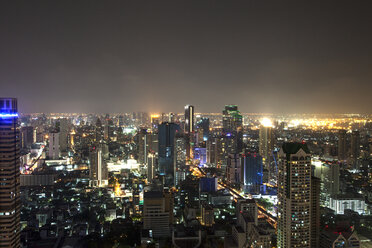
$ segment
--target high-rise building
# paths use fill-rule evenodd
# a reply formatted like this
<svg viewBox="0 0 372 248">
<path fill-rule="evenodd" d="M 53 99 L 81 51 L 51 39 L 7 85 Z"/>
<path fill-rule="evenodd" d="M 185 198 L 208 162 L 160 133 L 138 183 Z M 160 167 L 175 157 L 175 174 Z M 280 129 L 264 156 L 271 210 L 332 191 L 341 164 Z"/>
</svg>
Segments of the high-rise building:
<svg viewBox="0 0 372 248">
<path fill-rule="evenodd" d="M 242 156 L 241 164 L 242 172 L 242 181 L 241 179 L 242 188 L 245 192 L 252 193 L 259 193 L 260 191 L 260 186 L 262 185 L 263 173 L 262 157 L 260 155 L 253 153 L 244 153 Z"/>
<path fill-rule="evenodd" d="M 352 164 L 354 168 L 355 169 L 360 169 L 356 167 L 358 166 L 357 165 L 360 152 L 360 135 L 359 131 L 355 130 L 353 130 L 351 136 L 351 149 L 350 156 Z"/>
<path fill-rule="evenodd" d="M 261 124 L 261 126 L 259 132 L 259 152 L 261 156 L 262 156 L 264 160 L 264 164 L 269 166 L 265 166 L 265 168 L 269 168 L 270 166 L 269 165 L 272 160 L 272 154 L 274 147 L 274 140 L 273 127 L 271 123 L 268 119 L 264 119 Z"/>
<path fill-rule="evenodd" d="M 193 158 L 193 149 L 195 141 L 194 132 L 195 125 L 194 112 L 194 106 L 190 105 L 186 105 L 185 108 L 185 124 L 184 129 L 186 145 L 186 157 L 188 161 Z"/>
<path fill-rule="evenodd" d="M 209 129 L 209 118 L 202 117 L 200 121 L 199 121 L 197 126 L 198 128 L 198 143 L 200 143 L 208 141 L 210 132 Z"/>
<path fill-rule="evenodd" d="M 49 135 L 49 159 L 55 160 L 59 159 L 60 155 L 60 144 L 59 140 L 60 134 L 59 132 L 50 132 Z"/>
<path fill-rule="evenodd" d="M 159 125 L 159 131 L 158 135 L 159 147 L 158 151 L 159 153 L 159 174 L 165 177 L 165 182 L 164 182 L 166 186 L 171 186 L 175 185 L 176 158 L 175 153 L 175 140 L 176 134 L 180 130 L 178 125 L 174 123 L 163 122 L 163 123 Z"/>
<path fill-rule="evenodd" d="M 241 158 L 241 154 L 237 154 L 235 153 L 233 154 L 229 154 L 228 157 L 226 171 L 227 182 L 230 184 L 240 184 L 242 180 Z"/>
<path fill-rule="evenodd" d="M 314 160 L 313 163 L 314 167 L 314 171 L 313 175 L 320 179 L 320 188 L 321 194 L 320 199 L 321 205 L 329 207 L 330 205 L 330 198 L 335 198 L 340 192 L 340 165 L 338 162 L 334 162 Z"/>
<path fill-rule="evenodd" d="M 68 144 L 69 125 L 69 123 L 68 119 L 64 118 L 65 119 L 60 119 L 60 124 L 59 141 L 60 151 L 63 153 L 67 152 Z"/>
<path fill-rule="evenodd" d="M 242 152 L 243 146 L 243 117 L 238 109 L 237 105 L 226 105 L 223 111 L 223 134 L 226 138 L 225 147 L 225 157 L 227 157 L 229 153 L 238 153 Z"/>
<path fill-rule="evenodd" d="M 338 137 L 338 160 L 341 161 L 345 161 L 346 159 L 347 150 L 346 147 L 346 130 L 339 130 Z"/>
<path fill-rule="evenodd" d="M 96 134 L 95 141 L 100 142 L 102 140 L 103 134 L 103 128 L 102 123 L 99 117 L 96 122 L 95 128 Z"/>
<path fill-rule="evenodd" d="M 102 148 L 99 144 L 99 146 L 93 146 L 91 149 L 89 158 L 90 162 L 90 181 L 92 186 L 96 186 L 100 187 L 104 186 L 108 184 L 108 172 L 107 167 L 103 158 L 103 153 Z"/>
<path fill-rule="evenodd" d="M 155 158 L 155 154 L 151 153 L 149 153 L 147 159 L 147 179 L 149 182 L 153 182 L 152 181 L 155 176 L 156 172 L 155 163 L 156 159 Z"/>
<path fill-rule="evenodd" d="M 311 247 L 311 166 L 311 154 L 306 144 L 302 143 L 284 143 L 279 153 L 278 176 L 278 231 L 277 229 L 278 239 L 277 244 L 278 248 L 284 248 L 289 247 L 293 248 L 300 247 L 302 248 Z"/>
<path fill-rule="evenodd" d="M 34 130 L 32 126 L 26 126 L 21 128 L 21 147 L 24 148 L 30 148 L 32 144 L 34 141 Z"/>
<path fill-rule="evenodd" d="M 160 190 L 155 190 L 144 192 L 143 220 L 143 228 L 152 232 L 153 237 L 157 238 L 170 236 L 170 226 L 173 222 L 173 195 L 169 192 L 163 192 Z"/>
<path fill-rule="evenodd" d="M 316 177 L 313 176 L 311 179 L 311 231 L 311 247 L 314 248 L 318 248 L 319 246 L 320 230 L 320 179 Z"/>
<path fill-rule="evenodd" d="M 1 183 L 0 186 L 0 247 L 20 247 L 20 167 L 20 144 L 19 129 L 17 125 L 18 118 L 17 107 L 17 100 L 14 98 L 0 98 L 0 125 L 1 129 L 0 136 L 0 171 L 1 169 L 0 178 Z"/>
<path fill-rule="evenodd" d="M 185 133 L 189 134 L 194 132 L 195 125 L 194 112 L 194 106 L 190 105 L 186 105 L 185 108 Z"/>
<path fill-rule="evenodd" d="M 137 145 L 138 157 L 138 161 L 141 165 L 145 165 L 147 164 L 148 150 L 149 146 L 148 139 L 148 134 L 146 129 L 141 129 L 137 134 L 136 139 L 137 137 Z"/>
</svg>

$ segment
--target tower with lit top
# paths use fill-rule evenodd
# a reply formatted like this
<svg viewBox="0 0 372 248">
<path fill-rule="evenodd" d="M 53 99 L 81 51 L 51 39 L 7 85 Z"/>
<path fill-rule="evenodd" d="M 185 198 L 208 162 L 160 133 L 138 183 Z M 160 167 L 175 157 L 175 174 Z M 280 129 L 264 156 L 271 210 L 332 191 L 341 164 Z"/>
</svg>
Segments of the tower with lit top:
<svg viewBox="0 0 372 248">
<path fill-rule="evenodd" d="M 20 247 L 20 158 L 20 144 L 19 129 L 17 123 L 18 119 L 17 106 L 17 99 L 13 98 L 0 98 L 0 126 L 1 130 L 0 135 L 0 204 L 0 247 Z"/>
<path fill-rule="evenodd" d="M 279 163 L 278 167 L 279 171 L 278 176 L 278 223 L 277 230 L 278 239 L 277 248 L 297 247 L 300 248 L 311 248 L 311 161 L 311 155 L 306 143 L 284 143 L 281 150 L 279 152 Z"/>
</svg>

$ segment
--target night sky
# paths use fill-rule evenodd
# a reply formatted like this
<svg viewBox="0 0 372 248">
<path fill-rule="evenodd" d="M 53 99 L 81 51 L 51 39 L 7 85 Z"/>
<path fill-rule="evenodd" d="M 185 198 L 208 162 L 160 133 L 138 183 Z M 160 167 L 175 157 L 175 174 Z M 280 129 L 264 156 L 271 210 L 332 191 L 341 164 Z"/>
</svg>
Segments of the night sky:
<svg viewBox="0 0 372 248">
<path fill-rule="evenodd" d="M 1 96 L 17 97 L 21 112 L 126 112 L 141 111 L 164 112 L 182 112 L 185 104 L 194 104 L 197 112 L 221 112 L 225 104 L 237 104 L 242 112 L 288 113 L 372 113 L 372 1 L 280 1 L 276 0 L 214 1 L 205 0 L 191 1 L 142 1 L 136 0 L 122 1 L 65 1 L 4 1 L 0 1 L 0 72 Z"/>
</svg>

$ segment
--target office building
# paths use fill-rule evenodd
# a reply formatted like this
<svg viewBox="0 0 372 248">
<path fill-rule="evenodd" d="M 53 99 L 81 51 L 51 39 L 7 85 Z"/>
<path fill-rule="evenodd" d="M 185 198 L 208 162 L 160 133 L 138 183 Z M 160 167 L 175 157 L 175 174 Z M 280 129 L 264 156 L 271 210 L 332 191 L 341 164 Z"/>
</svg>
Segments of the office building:
<svg viewBox="0 0 372 248">
<path fill-rule="evenodd" d="M 243 117 L 238 109 L 237 105 L 226 105 L 223 111 L 223 133 L 226 138 L 225 146 L 224 147 L 225 151 L 225 156 L 227 159 L 228 153 L 238 153 L 242 152 L 243 146 Z"/>
<path fill-rule="evenodd" d="M 241 179 L 242 188 L 245 192 L 254 194 L 255 193 L 259 193 L 260 191 L 260 186 L 262 185 L 263 173 L 263 165 L 262 158 L 259 154 L 253 153 L 244 153 L 241 158 L 242 180 Z"/>
<path fill-rule="evenodd" d="M 318 248 L 319 246 L 320 230 L 321 229 L 320 224 L 320 179 L 316 177 L 313 176 L 311 179 L 311 231 L 311 247 L 314 248 Z"/>
<path fill-rule="evenodd" d="M 333 198 L 340 193 L 340 164 L 337 162 L 314 160 L 313 163 L 314 168 L 313 175 L 320 179 L 320 204 L 323 206 L 330 207 L 330 198 L 333 197 Z"/>
<path fill-rule="evenodd" d="M 93 146 L 90 151 L 89 161 L 90 163 L 90 182 L 91 186 L 96 187 L 100 187 L 104 186 L 108 184 L 108 172 L 106 164 L 103 158 L 103 155 L 102 148 L 99 144 L 98 146 Z"/>
<path fill-rule="evenodd" d="M 158 189 L 144 192 L 143 220 L 143 228 L 152 232 L 153 237 L 157 238 L 170 236 L 170 227 L 173 223 L 173 195 L 169 192 L 163 192 Z"/>
<path fill-rule="evenodd" d="M 159 132 L 158 136 L 159 146 L 159 161 L 158 159 L 159 165 L 159 174 L 165 178 L 164 182 L 166 186 L 174 186 L 175 184 L 176 159 L 175 152 L 175 143 L 176 133 L 178 133 L 180 129 L 178 125 L 174 123 L 163 122 L 163 123 L 159 125 Z"/>
<path fill-rule="evenodd" d="M 202 117 L 200 121 L 199 121 L 197 125 L 198 135 L 198 142 L 199 144 L 204 142 L 208 141 L 210 133 L 209 127 L 210 123 L 209 122 L 209 118 Z"/>
<path fill-rule="evenodd" d="M 186 105 L 185 108 L 185 127 L 184 131 L 186 134 L 190 134 L 194 132 L 195 124 L 194 111 L 195 113 L 194 106 L 190 105 Z"/>
<path fill-rule="evenodd" d="M 17 125 L 18 118 L 17 107 L 17 100 L 14 98 L 0 98 L 0 127 L 2 131 L 0 133 L 0 170 L 1 168 L 0 178 L 0 247 L 20 247 L 20 176 L 20 144 L 19 129 Z"/>
<path fill-rule="evenodd" d="M 54 160 L 58 160 L 60 157 L 60 144 L 59 140 L 60 134 L 61 133 L 57 132 L 54 131 L 49 133 L 49 159 Z"/>
<path fill-rule="evenodd" d="M 21 128 L 21 149 L 30 148 L 34 141 L 34 130 L 32 126 L 26 126 Z"/>
<path fill-rule="evenodd" d="M 359 131 L 355 130 L 353 130 L 351 136 L 351 150 L 350 155 L 352 167 L 354 169 L 359 169 L 358 162 L 358 160 L 360 152 L 360 135 Z"/>
<path fill-rule="evenodd" d="M 272 160 L 273 155 L 272 155 L 274 148 L 274 138 L 273 127 L 271 121 L 267 119 L 264 119 L 261 123 L 260 129 L 259 132 L 259 154 L 263 157 L 265 166 L 265 168 L 270 168 L 270 163 L 273 159 Z"/>
<path fill-rule="evenodd" d="M 311 248 L 311 223 L 311 157 L 310 152 L 306 144 L 302 143 L 284 143 L 279 153 L 278 178 L 278 240 L 277 242 L 278 248 L 292 247 Z"/>
<path fill-rule="evenodd" d="M 146 129 L 140 129 L 136 136 L 137 149 L 138 155 L 138 162 L 142 165 L 146 165 L 147 163 L 148 151 L 149 147 L 148 140 L 148 134 Z"/>
<path fill-rule="evenodd" d="M 200 187 L 200 192 L 216 192 L 217 190 L 218 183 L 218 179 L 215 177 L 203 177 L 201 178 L 200 179 L 200 183 L 199 181 Z"/>
<path fill-rule="evenodd" d="M 229 154 L 228 157 L 226 171 L 226 178 L 228 183 L 233 185 L 234 184 L 239 184 L 242 182 L 242 178 L 241 159 L 241 154 Z"/>
<path fill-rule="evenodd" d="M 96 135 L 95 140 L 96 142 L 100 142 L 102 140 L 103 136 L 103 128 L 102 123 L 100 119 L 101 118 L 97 118 L 96 124 L 95 127 L 95 134 L 96 132 L 95 137 Z"/>
</svg>

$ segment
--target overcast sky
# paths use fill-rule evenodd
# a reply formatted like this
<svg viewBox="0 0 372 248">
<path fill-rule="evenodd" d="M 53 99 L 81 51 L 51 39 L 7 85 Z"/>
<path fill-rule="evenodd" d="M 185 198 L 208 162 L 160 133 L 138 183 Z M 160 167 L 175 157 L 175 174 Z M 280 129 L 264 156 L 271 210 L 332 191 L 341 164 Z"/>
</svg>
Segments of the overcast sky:
<svg viewBox="0 0 372 248">
<path fill-rule="evenodd" d="M 225 104 L 237 104 L 242 112 L 289 113 L 372 113 L 372 1 L 280 1 L 276 0 L 214 1 L 205 0 L 191 1 L 142 1 L 138 0 L 102 1 L 48 1 L 0 1 L 0 80 L 2 97 L 18 97 L 20 112 L 128 112 L 139 111 L 164 112 L 182 112 L 185 104 L 194 104 L 197 112 L 221 112 Z"/>
</svg>

